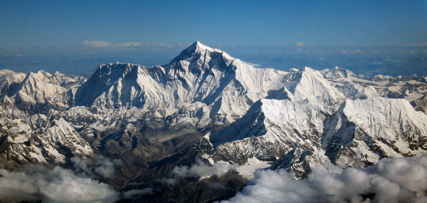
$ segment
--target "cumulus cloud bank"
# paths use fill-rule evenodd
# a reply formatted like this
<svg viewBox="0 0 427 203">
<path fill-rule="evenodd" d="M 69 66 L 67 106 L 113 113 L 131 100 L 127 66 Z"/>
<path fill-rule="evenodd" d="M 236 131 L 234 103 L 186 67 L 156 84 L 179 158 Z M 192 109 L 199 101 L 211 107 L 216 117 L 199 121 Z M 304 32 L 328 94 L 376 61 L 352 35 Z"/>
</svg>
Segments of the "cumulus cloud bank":
<svg viewBox="0 0 427 203">
<path fill-rule="evenodd" d="M 122 160 L 117 159 L 111 160 L 102 156 L 99 156 L 97 159 L 99 166 L 95 168 L 94 172 L 106 178 L 110 178 L 115 176 L 115 167 L 120 165 L 122 164 Z"/>
<path fill-rule="evenodd" d="M 4 169 L 0 169 L 0 199 L 5 202 L 11 202 L 28 201 L 41 200 L 44 202 L 114 202 L 118 197 L 118 193 L 112 189 L 109 185 L 105 184 L 84 176 L 77 176 L 72 170 L 64 169 L 58 166 L 53 169 L 50 169 L 43 166 L 28 165 L 24 171 L 18 172 L 10 172 Z"/>
<path fill-rule="evenodd" d="M 111 160 L 108 158 L 101 156 L 99 156 L 94 160 L 93 161 L 98 164 L 95 166 L 89 166 L 89 160 L 83 160 L 83 159 L 79 157 L 75 157 L 71 158 L 71 163 L 72 161 L 75 168 L 84 172 L 89 175 L 93 175 L 94 173 L 101 176 L 105 178 L 110 178 L 115 176 L 115 168 L 123 163 L 122 160 L 118 159 Z"/>
<path fill-rule="evenodd" d="M 78 157 L 71 158 L 75 171 L 67 169 L 57 166 L 52 169 L 38 165 L 27 165 L 23 171 L 19 172 L 10 172 L 4 169 L 0 169 L 0 200 L 7 202 L 34 201 L 41 200 L 44 202 L 113 202 L 118 199 L 119 193 L 113 190 L 109 185 L 92 179 L 97 175 L 107 178 L 115 176 L 115 167 L 123 163 L 119 159 L 111 160 L 102 156 L 98 156 L 94 161 L 95 165 L 89 165 L 89 160 L 84 160 Z M 140 193 L 143 191 L 130 191 L 122 195 L 132 196 Z"/>
<path fill-rule="evenodd" d="M 267 170 L 259 170 L 255 172 L 254 177 L 243 190 L 234 197 L 224 202 L 244 202 L 248 203 L 255 202 L 426 202 L 425 192 L 427 189 L 427 155 L 407 158 L 388 158 L 381 160 L 375 165 L 362 169 L 350 168 L 343 170 L 339 173 L 333 172 L 323 169 L 314 168 L 307 178 L 298 180 L 294 178 L 293 174 L 282 170 L 277 171 Z"/>
</svg>

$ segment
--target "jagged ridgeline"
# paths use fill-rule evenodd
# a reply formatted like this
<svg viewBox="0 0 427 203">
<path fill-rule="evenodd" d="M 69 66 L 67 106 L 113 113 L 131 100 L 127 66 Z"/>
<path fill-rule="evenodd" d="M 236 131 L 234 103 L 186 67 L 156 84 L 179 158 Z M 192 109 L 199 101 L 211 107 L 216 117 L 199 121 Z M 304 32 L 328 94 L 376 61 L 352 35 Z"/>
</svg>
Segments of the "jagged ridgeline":
<svg viewBox="0 0 427 203">
<path fill-rule="evenodd" d="M 360 78 L 350 71 L 339 67 L 319 71 L 308 67 L 283 71 L 267 68 L 255 68 L 250 64 L 235 58 L 220 50 L 196 42 L 182 52 L 167 65 L 150 67 L 133 64 L 119 63 L 100 65 L 89 79 L 58 73 L 52 74 L 42 71 L 27 74 L 4 70 L 0 71 L 1 108 L 0 115 L 0 160 L 2 168 L 21 170 L 26 164 L 39 164 L 51 167 L 58 165 L 75 170 L 77 164 L 75 157 L 88 161 L 89 166 L 99 164 L 99 156 L 122 161 L 116 168 L 116 175 L 99 179 L 123 192 L 123 201 L 156 202 L 166 199 L 173 199 L 179 202 L 208 202 L 230 197 L 253 176 L 254 169 L 265 168 L 293 170 L 297 177 L 306 177 L 314 166 L 321 168 L 327 163 L 344 167 L 364 167 L 375 164 L 383 158 L 427 154 L 427 117 L 425 113 L 427 86 L 426 77 L 402 77 L 376 76 L 372 78 Z M 173 176 L 181 166 L 192 166 L 214 168 L 225 166 L 225 172 L 194 176 L 178 179 Z M 145 188 L 155 189 L 142 194 L 124 192 Z M 199 181 L 198 176 L 205 177 Z"/>
</svg>

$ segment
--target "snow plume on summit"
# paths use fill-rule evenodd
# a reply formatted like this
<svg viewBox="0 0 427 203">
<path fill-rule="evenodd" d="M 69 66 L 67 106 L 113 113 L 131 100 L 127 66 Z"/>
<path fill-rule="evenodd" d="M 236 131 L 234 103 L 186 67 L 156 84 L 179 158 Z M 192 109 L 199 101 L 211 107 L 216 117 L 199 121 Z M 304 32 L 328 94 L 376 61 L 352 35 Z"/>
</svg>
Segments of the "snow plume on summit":
<svg viewBox="0 0 427 203">
<path fill-rule="evenodd" d="M 408 158 L 386 158 L 379 161 L 376 165 L 368 167 L 364 169 L 351 168 L 345 169 L 340 172 L 331 172 L 327 170 L 314 168 L 307 178 L 296 180 L 292 173 L 281 170 L 277 171 L 267 170 L 259 170 L 255 172 L 255 176 L 248 184 L 245 188 L 234 197 L 221 203 L 234 202 L 246 202 L 250 203 L 255 202 L 370 202 L 369 200 L 376 202 L 426 202 L 425 192 L 427 189 L 427 156 L 417 156 Z"/>
</svg>

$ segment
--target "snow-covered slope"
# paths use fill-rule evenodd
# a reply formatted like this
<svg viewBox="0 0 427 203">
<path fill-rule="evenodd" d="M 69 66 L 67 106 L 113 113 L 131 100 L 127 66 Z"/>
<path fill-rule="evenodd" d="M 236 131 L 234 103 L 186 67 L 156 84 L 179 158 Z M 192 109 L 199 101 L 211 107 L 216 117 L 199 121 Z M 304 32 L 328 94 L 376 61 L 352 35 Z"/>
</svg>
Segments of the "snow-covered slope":
<svg viewBox="0 0 427 203">
<path fill-rule="evenodd" d="M 0 95 L 8 95 L 8 92 L 13 91 L 14 87 L 15 89 L 14 85 L 15 83 L 15 86 L 23 81 L 26 75 L 23 73 L 17 73 L 13 71 L 5 69 L 6 70 L 0 70 Z"/>
<path fill-rule="evenodd" d="M 318 104 L 330 105 L 337 104 L 341 102 L 347 98 L 329 83 L 322 75 L 319 71 L 312 69 L 308 67 L 304 67 L 302 70 L 288 74 L 285 78 L 283 82 L 288 90 L 292 93 L 292 97 L 288 98 L 291 100 L 298 101 L 308 101 L 309 103 Z"/>
<path fill-rule="evenodd" d="M 305 150 L 305 151 L 298 147 L 296 147 L 288 153 L 275 162 L 269 169 L 276 170 L 284 169 L 287 171 L 293 171 L 295 177 L 299 178 L 303 178 L 307 176 L 311 172 L 313 167 L 318 169 L 322 169 L 333 170 L 334 168 L 328 157 L 323 154 L 326 153 L 322 150 Z"/>
<path fill-rule="evenodd" d="M 333 162 L 343 166 L 360 166 L 366 164 L 375 164 L 380 158 L 387 157 L 391 157 L 410 156 L 420 154 L 425 154 L 427 149 L 427 116 L 423 113 L 415 111 L 408 101 L 401 99 L 378 98 L 362 100 L 347 100 L 334 115 L 325 120 L 325 127 L 324 134 L 322 138 L 322 148 L 326 150 L 326 154 Z"/>
<path fill-rule="evenodd" d="M 201 120 L 206 117 L 224 123 L 228 123 L 242 116 L 253 103 L 266 96 L 269 90 L 279 89 L 284 85 L 280 82 L 285 73 L 271 69 L 257 69 L 244 62 L 234 58 L 220 50 L 211 48 L 197 42 L 182 52 L 166 66 L 145 67 L 137 65 L 117 63 L 113 64 L 101 65 L 96 71 L 78 91 L 76 97 L 76 104 L 104 109 L 115 108 L 129 108 L 134 107 L 158 113 L 164 117 L 168 116 L 178 111 L 190 111 L 195 108 L 204 109 L 196 120 Z"/>
<path fill-rule="evenodd" d="M 331 70 L 327 69 L 321 71 L 324 76 L 330 83 L 347 97 L 351 99 L 363 99 L 377 97 L 379 96 L 391 98 L 403 98 L 411 102 L 421 98 L 427 94 L 427 83 L 423 77 L 416 77 L 402 76 L 394 77 L 381 75 L 377 75 L 372 78 L 360 78 L 350 71 L 345 69 L 336 67 L 337 68 Z"/>
<path fill-rule="evenodd" d="M 363 99 L 375 97 L 379 95 L 374 87 L 370 85 L 365 85 L 358 77 L 352 72 L 342 68 L 336 67 L 330 70 L 328 69 L 322 71 L 325 78 L 331 81 L 331 85 L 335 87 L 347 97 L 351 99 Z M 367 80 L 364 82 L 369 84 Z"/>
<path fill-rule="evenodd" d="M 0 132 L 1 134 L 0 143 L 2 150 L 0 157 L 1 159 L 16 165 L 28 163 L 53 164 L 62 164 L 67 162 L 71 156 L 78 156 L 85 157 L 93 155 L 93 151 L 88 142 L 83 139 L 71 125 L 62 119 L 52 121 L 42 114 L 29 115 L 17 108 L 5 97 L 1 106 L 0 123 Z"/>
<path fill-rule="evenodd" d="M 1 84 L 2 86 L 1 96 L 8 96 L 11 101 L 19 108 L 23 110 L 29 110 L 33 112 L 44 112 L 51 108 L 64 110 L 70 106 L 73 102 L 76 89 L 84 80 L 84 78 L 80 76 L 75 76 L 65 75 L 58 72 L 53 75 L 44 71 L 40 71 L 36 73 L 31 72 L 24 76 L 22 73 L 18 73 L 14 74 L 10 72 L 4 73 Z"/>
<path fill-rule="evenodd" d="M 417 111 L 421 111 L 425 113 L 427 113 L 427 96 L 424 96 L 419 99 L 415 100 L 412 102 L 411 103 Z"/>
<path fill-rule="evenodd" d="M 335 68 L 330 70 L 329 69 L 323 70 L 325 78 L 337 79 L 338 78 L 356 78 L 357 76 L 351 71 L 346 69 L 340 68 L 337 65 Z"/>
<path fill-rule="evenodd" d="M 248 159 L 254 157 L 260 160 L 273 160 L 284 155 L 296 147 L 302 150 L 315 151 L 323 149 L 333 162 L 345 167 L 350 166 L 362 166 L 376 163 L 380 158 L 389 157 L 409 156 L 427 153 L 427 117 L 424 113 L 415 111 L 408 101 L 400 99 L 376 98 L 362 100 L 346 100 L 337 111 L 331 114 L 333 106 L 325 106 L 286 100 L 275 100 L 263 99 L 253 105 L 246 115 L 221 131 L 216 132 L 210 135 L 210 140 L 216 149 L 213 155 L 214 160 L 223 160 L 232 161 L 244 165 Z"/>
<path fill-rule="evenodd" d="M 210 136 L 210 140 L 216 148 L 215 154 L 212 156 L 216 160 L 225 160 L 243 164 L 250 158 L 254 157 L 260 160 L 273 160 L 286 154 L 295 147 L 299 147 L 305 150 L 311 150 L 319 148 L 321 144 L 321 137 L 323 130 L 323 122 L 330 108 L 319 105 L 307 103 L 302 103 L 286 100 L 277 100 L 263 99 L 252 106 L 246 115 L 223 130 L 214 133 Z"/>
</svg>

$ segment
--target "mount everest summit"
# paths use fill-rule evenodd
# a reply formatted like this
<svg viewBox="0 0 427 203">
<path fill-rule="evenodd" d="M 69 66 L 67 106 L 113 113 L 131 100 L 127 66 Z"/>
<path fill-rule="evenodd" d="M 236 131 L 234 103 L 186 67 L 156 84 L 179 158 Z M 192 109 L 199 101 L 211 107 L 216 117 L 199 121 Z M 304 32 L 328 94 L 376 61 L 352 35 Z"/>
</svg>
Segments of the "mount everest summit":
<svg viewBox="0 0 427 203">
<path fill-rule="evenodd" d="M 158 190 L 169 190 L 165 193 L 153 192 L 123 197 L 127 201 L 155 202 L 162 198 L 173 198 L 177 200 L 206 202 L 224 199 L 235 193 L 252 176 L 242 176 L 249 170 L 251 174 L 257 168 L 285 169 L 294 172 L 296 177 L 306 177 L 315 168 L 326 167 L 326 163 L 344 168 L 372 166 L 386 157 L 403 157 L 427 154 L 427 116 L 424 112 L 427 83 L 424 77 L 400 77 L 378 76 L 369 79 L 360 78 L 350 71 L 338 67 L 320 71 L 305 67 L 299 70 L 281 71 L 269 68 L 255 68 L 250 64 L 235 58 L 220 50 L 195 42 L 166 65 L 150 67 L 132 64 L 118 63 L 100 65 L 89 78 L 58 73 L 52 74 L 42 71 L 26 74 L 5 70 L 0 71 L 0 82 L 2 102 L 0 116 L 0 157 L 2 169 L 21 170 L 27 164 L 39 164 L 51 167 L 58 165 L 70 168 L 75 164 L 73 157 L 88 160 L 89 166 L 96 163 L 96 157 L 101 156 L 124 161 L 117 169 L 115 176 L 101 179 L 118 190 L 125 191 L 138 190 L 149 187 Z M 216 169 L 222 164 L 228 172 L 198 180 L 185 179 L 190 172 L 183 173 L 182 166 L 212 167 Z M 202 189 L 213 182 L 223 185 L 215 188 L 216 194 L 204 194 Z M 186 191 L 191 193 L 195 199 L 185 198 Z M 173 174 L 182 174 L 177 179 Z"/>
</svg>

